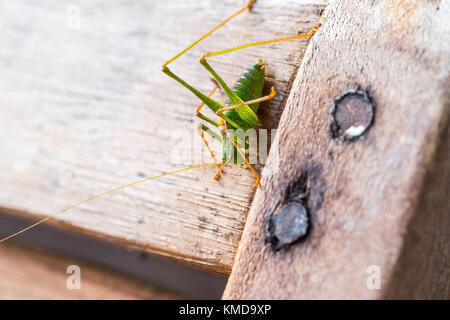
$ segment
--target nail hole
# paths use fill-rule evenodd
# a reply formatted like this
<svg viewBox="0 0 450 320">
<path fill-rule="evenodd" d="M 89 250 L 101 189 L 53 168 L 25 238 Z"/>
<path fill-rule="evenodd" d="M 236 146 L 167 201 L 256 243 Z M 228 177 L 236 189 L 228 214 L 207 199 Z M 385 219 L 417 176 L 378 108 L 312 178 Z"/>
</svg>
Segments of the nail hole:
<svg viewBox="0 0 450 320">
<path fill-rule="evenodd" d="M 374 101 L 370 96 L 367 91 L 359 90 L 349 90 L 335 99 L 335 102 L 331 110 L 331 122 L 330 127 L 332 139 L 335 139 L 348 142 L 357 140 L 362 138 L 372 124 L 374 119 L 375 105 Z"/>
<path fill-rule="evenodd" d="M 272 213 L 267 224 L 267 233 L 266 242 L 270 243 L 272 248 L 275 252 L 281 249 L 286 248 L 298 242 L 306 236 L 309 230 L 310 219 L 307 207 L 308 179 L 307 174 L 303 173 L 297 181 L 289 186 L 284 201 L 277 206 Z"/>
</svg>

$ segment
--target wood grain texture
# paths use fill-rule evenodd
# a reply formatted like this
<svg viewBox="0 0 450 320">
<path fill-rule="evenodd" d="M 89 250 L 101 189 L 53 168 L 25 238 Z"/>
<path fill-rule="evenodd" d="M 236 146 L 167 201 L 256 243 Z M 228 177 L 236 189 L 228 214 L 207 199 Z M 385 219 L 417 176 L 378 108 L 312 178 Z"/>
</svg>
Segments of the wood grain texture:
<svg viewBox="0 0 450 320">
<path fill-rule="evenodd" d="M 418 200 L 418 204 L 408 225 L 408 231 L 389 286 L 385 294 L 385 298 L 396 299 L 450 299 L 450 217 L 450 198 L 448 194 L 450 187 L 450 163 L 449 159 L 450 149 L 450 118 L 449 113 L 447 109 L 447 122 L 443 121 L 442 133 L 437 142 L 437 150 L 433 161 L 428 168 L 422 190 L 423 190 Z M 446 107 L 450 109 L 450 101 L 446 101 Z"/>
<path fill-rule="evenodd" d="M 224 295 L 225 299 L 259 298 L 282 299 L 340 299 L 417 298 L 449 298 L 450 247 L 449 234 L 449 160 L 448 129 L 449 125 L 450 11 L 449 1 L 338 1 L 331 1 L 324 14 L 327 19 L 309 45 L 280 122 L 278 133 L 280 170 L 273 175 L 262 177 L 262 188 L 257 191 L 243 234 L 231 275 Z M 307 202 L 312 222 L 309 235 L 302 241 L 275 253 L 265 241 L 267 222 L 277 203 L 285 198 L 289 186 L 302 175 L 308 177 L 309 189 Z M 330 133 L 330 111 L 336 97 L 357 85 L 367 91 L 376 102 L 375 122 L 362 139 L 342 144 L 333 140 Z M 381 278 L 380 290 L 367 287 L 369 266 L 379 266 Z M 271 152 L 268 164 L 277 161 Z"/>
<path fill-rule="evenodd" d="M 99 1 L 76 0 L 55 2 L 48 0 L 30 1 L 21 0 L 0 3 L 0 67 L 2 74 L 0 81 L 0 151 L 0 208 L 37 217 L 44 217 L 96 194 L 147 177 L 211 161 L 196 136 L 194 111 L 198 103 L 196 98 L 161 72 L 161 64 L 220 21 L 246 4 L 244 0 L 212 1 Z M 199 169 L 160 179 L 93 201 L 57 218 L 66 225 L 97 236 L 225 273 L 230 271 L 252 197 L 254 178 L 249 170 L 229 166 L 219 182 L 211 181 L 216 169 L 212 167 Z M 205 93 L 213 86 L 198 59 L 203 53 L 253 41 L 270 39 L 309 31 L 316 22 L 326 1 L 258 0 L 251 13 L 247 12 L 203 42 L 171 66 L 173 70 Z M 212 64 L 227 82 L 233 83 L 244 70 L 259 59 L 267 59 L 267 87 L 274 85 L 279 93 L 274 100 L 261 106 L 261 127 L 275 129 L 293 78 L 302 58 L 307 39 L 275 45 L 260 47 L 211 59 Z"/>
<path fill-rule="evenodd" d="M 178 295 L 170 293 L 159 288 L 149 286 L 127 278 L 122 275 L 81 262 L 79 260 L 54 256 L 42 251 L 32 250 L 14 245 L 3 246 L 0 252 L 0 299 L 4 300 L 9 299 L 94 299 L 106 300 L 113 299 L 181 299 Z M 66 285 L 67 278 L 71 275 L 66 273 L 67 268 L 72 265 L 80 266 L 81 276 L 81 285 L 80 289 L 69 290 Z"/>
</svg>

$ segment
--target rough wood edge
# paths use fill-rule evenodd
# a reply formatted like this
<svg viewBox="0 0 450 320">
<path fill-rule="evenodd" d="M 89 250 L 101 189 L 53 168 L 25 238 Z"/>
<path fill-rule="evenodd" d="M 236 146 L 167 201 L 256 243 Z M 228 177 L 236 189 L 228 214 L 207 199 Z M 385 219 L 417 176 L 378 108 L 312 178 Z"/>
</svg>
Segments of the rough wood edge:
<svg viewBox="0 0 450 320">
<path fill-rule="evenodd" d="M 449 185 L 448 172 L 448 146 L 440 141 L 448 141 L 448 77 L 442 76 L 448 68 L 448 52 L 439 55 L 440 43 L 446 31 L 443 19 L 450 14 L 448 6 L 443 5 L 441 15 L 434 26 L 418 24 L 418 19 L 428 20 L 439 8 L 439 4 L 422 1 L 414 5 L 404 2 L 392 4 L 383 1 L 376 3 L 365 1 L 346 5 L 343 1 L 334 1 L 328 8 L 326 16 L 329 26 L 322 29 L 313 40 L 307 52 L 281 121 L 279 133 L 280 141 L 296 142 L 297 153 L 292 149 L 286 154 L 281 154 L 281 159 L 288 160 L 284 174 L 263 179 L 263 188 L 257 192 L 244 231 L 229 281 L 223 299 L 263 298 L 276 299 L 359 298 L 373 299 L 388 298 L 448 298 L 449 279 L 448 202 L 446 191 Z M 433 64 L 433 79 L 421 79 L 419 74 L 410 73 L 411 77 L 423 82 L 427 88 L 434 88 L 432 98 L 415 95 L 423 88 L 413 85 L 402 89 L 415 98 L 414 103 L 405 105 L 391 121 L 398 119 L 410 107 L 416 110 L 433 111 L 423 115 L 426 126 L 421 126 L 425 133 L 413 134 L 416 152 L 408 153 L 415 172 L 410 172 L 403 166 L 399 166 L 398 170 L 405 173 L 406 179 L 392 179 L 395 175 L 390 172 L 391 180 L 400 189 L 392 188 L 391 193 L 400 192 L 402 200 L 393 202 L 393 220 L 379 221 L 365 231 L 379 232 L 378 237 L 367 233 L 365 245 L 369 248 L 378 248 L 382 263 L 382 290 L 361 290 L 365 270 L 342 269 L 349 266 L 348 260 L 357 261 L 358 257 L 364 259 L 366 255 L 363 251 L 356 249 L 353 258 L 337 256 L 332 266 L 327 258 L 349 242 L 339 241 L 339 235 L 321 225 L 332 225 L 330 221 L 339 222 L 331 210 L 321 208 L 320 194 L 313 195 L 313 230 L 307 239 L 287 253 L 273 253 L 266 241 L 265 226 L 269 215 L 276 203 L 282 199 L 288 183 L 302 167 L 301 156 L 309 161 L 332 161 L 343 155 L 318 149 L 319 157 L 310 153 L 314 148 L 300 140 L 300 135 L 311 144 L 330 144 L 321 132 L 328 110 L 311 110 L 311 106 L 331 104 L 331 97 L 336 96 L 336 89 L 331 85 L 328 89 L 320 79 L 327 79 L 333 84 L 374 82 L 390 68 L 379 59 L 379 69 L 369 68 L 372 73 L 369 77 L 365 62 L 361 64 L 360 74 L 350 72 L 345 82 L 334 74 L 323 74 L 322 69 L 334 71 L 335 65 L 322 65 L 318 62 L 325 56 L 332 56 L 342 48 L 329 41 L 335 37 L 337 44 L 341 40 L 339 32 L 353 32 L 338 27 L 350 20 L 360 30 L 377 33 L 376 27 L 370 24 L 364 14 L 372 14 L 375 9 L 386 9 L 392 20 L 384 26 L 382 21 L 378 28 L 385 27 L 383 35 L 392 36 L 392 52 L 405 54 L 409 48 L 411 56 L 419 59 L 423 71 L 429 63 Z M 374 86 L 369 89 L 374 93 L 378 108 L 385 109 L 387 101 L 393 102 L 392 98 L 380 97 L 383 89 L 393 94 L 400 89 L 394 77 L 389 80 L 385 78 L 384 88 Z M 318 193 L 335 186 L 340 174 L 322 168 L 326 175 L 332 175 L 332 180 L 321 180 L 320 174 L 312 182 L 310 193 Z M 374 134 L 383 135 L 380 127 L 385 127 L 389 138 L 389 127 L 379 114 L 374 126 L 379 128 L 375 134 L 374 129 L 364 138 L 373 144 Z M 374 45 L 371 35 L 364 37 L 351 35 L 345 39 L 351 39 L 353 45 L 358 47 L 358 38 L 368 48 Z M 334 249 L 328 240 L 328 246 L 321 248 L 320 243 L 330 237 L 338 237 Z M 446 171 L 433 188 L 429 188 L 430 181 L 442 170 Z M 342 73 L 350 71 L 347 65 L 353 63 L 349 60 L 340 61 L 338 55 L 335 64 L 344 63 Z M 409 134 L 401 131 L 405 123 L 400 121 L 398 134 L 407 139 Z M 373 49 L 374 56 L 384 47 L 385 43 Z M 428 220 L 423 210 L 435 210 Z M 366 190 L 367 181 L 362 180 L 360 188 Z M 303 116 L 310 119 L 304 121 L 299 117 L 300 109 Z M 425 34 L 433 34 L 432 38 L 420 38 Z M 323 206 L 328 207 L 327 194 L 324 199 Z M 338 203 L 349 207 L 341 197 Z M 412 111 L 418 121 L 422 115 Z M 292 125 L 296 118 L 301 125 Z M 310 118 L 320 119 L 320 125 Z M 340 191 L 331 196 L 339 198 Z M 421 263 L 410 267 L 412 261 Z M 344 52 L 344 56 L 349 59 L 348 52 Z M 396 74 L 395 67 L 389 73 Z M 367 245 L 374 240 L 375 246 Z M 420 14 L 428 14 L 425 19 Z M 329 89 L 329 94 L 321 92 Z"/>
</svg>

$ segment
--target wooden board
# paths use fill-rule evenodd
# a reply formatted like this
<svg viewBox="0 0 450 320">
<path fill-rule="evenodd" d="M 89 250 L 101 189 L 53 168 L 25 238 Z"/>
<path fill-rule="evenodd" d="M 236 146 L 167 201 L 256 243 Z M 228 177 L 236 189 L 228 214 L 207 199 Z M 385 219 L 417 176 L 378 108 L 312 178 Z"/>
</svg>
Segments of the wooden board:
<svg viewBox="0 0 450 320">
<path fill-rule="evenodd" d="M 67 257 L 76 262 L 80 261 L 95 265 L 106 270 L 112 270 L 116 273 L 124 275 L 131 279 L 137 279 L 141 285 L 150 284 L 155 287 L 160 287 L 187 299 L 217 299 L 221 297 L 226 284 L 227 276 L 201 269 L 193 268 L 184 264 L 148 253 L 144 250 L 125 247 L 112 242 L 100 241 L 95 237 L 91 237 L 77 231 L 59 227 L 53 224 L 43 224 L 38 228 L 22 234 L 21 237 L 15 239 L 14 243 L 27 248 L 35 248 L 41 251 L 48 252 L 55 256 Z M 30 224 L 30 220 L 18 215 L 6 215 L 0 212 L 0 235 L 5 237 L 5 230 L 20 229 Z"/>
<path fill-rule="evenodd" d="M 201 143 L 196 137 L 194 111 L 198 102 L 196 98 L 161 72 L 162 63 L 230 14 L 241 8 L 247 2 L 241 0 L 219 1 L 120 1 L 96 2 L 84 0 L 58 1 L 45 0 L 33 1 L 18 0 L 0 3 L 0 66 L 2 70 L 0 104 L 0 149 L 2 153 L 0 160 L 0 207 L 18 214 L 45 217 L 91 196 L 133 181 L 201 163 L 211 163 L 207 152 L 199 152 L 193 157 L 194 150 L 201 150 Z M 254 191 L 252 173 L 246 169 L 228 167 L 220 182 L 212 181 L 216 168 L 210 167 L 182 173 L 147 183 L 91 202 L 57 218 L 66 225 L 99 237 L 226 273 L 230 270 Z M 326 1 L 258 0 L 251 13 L 247 12 L 203 42 L 174 64 L 172 70 L 182 76 L 203 92 L 209 91 L 213 85 L 197 60 L 203 53 L 253 41 L 269 39 L 306 32 L 315 24 Z M 267 59 L 267 88 L 273 84 L 278 92 L 277 98 L 261 106 L 262 128 L 276 128 L 289 89 L 304 52 L 307 39 L 242 51 L 209 60 L 226 81 L 233 83 L 244 70 L 259 59 Z"/>
<path fill-rule="evenodd" d="M 167 292 L 161 289 L 137 282 L 116 273 L 87 264 L 75 259 L 63 258 L 51 255 L 45 252 L 33 250 L 13 245 L 3 246 L 0 253 L 0 299 L 99 299 L 103 300 L 112 299 L 181 299 L 178 295 Z M 67 278 L 73 274 L 67 274 L 67 268 L 74 265 L 80 268 L 81 281 L 80 289 L 67 289 Z"/>
<path fill-rule="evenodd" d="M 326 21 L 309 45 L 280 122 L 278 133 L 280 170 L 273 175 L 264 177 L 252 205 L 225 294 L 224 299 L 309 299 L 450 298 L 450 216 L 448 192 L 450 186 L 449 161 L 449 131 L 450 9 L 447 1 L 349 1 L 337 0 L 331 2 L 324 13 Z M 307 195 L 299 203 L 309 208 L 310 231 L 302 240 L 275 251 L 268 240 L 283 226 L 268 228 L 272 215 L 277 203 L 285 201 L 292 191 L 306 189 Z M 360 139 L 344 142 L 334 138 L 331 132 L 331 116 L 335 99 L 338 99 L 340 127 L 345 129 L 344 123 L 356 118 L 354 131 L 367 116 L 364 106 L 375 106 L 374 121 Z M 346 92 L 354 90 L 359 86 L 362 93 L 345 96 L 356 100 L 339 100 Z M 295 229 L 285 237 L 293 242 Z M 282 234 L 275 239 L 287 243 Z M 271 152 L 269 163 L 277 161 Z M 379 271 L 380 279 L 379 287 L 376 278 Z M 356 112 L 346 113 L 343 107 Z"/>
</svg>

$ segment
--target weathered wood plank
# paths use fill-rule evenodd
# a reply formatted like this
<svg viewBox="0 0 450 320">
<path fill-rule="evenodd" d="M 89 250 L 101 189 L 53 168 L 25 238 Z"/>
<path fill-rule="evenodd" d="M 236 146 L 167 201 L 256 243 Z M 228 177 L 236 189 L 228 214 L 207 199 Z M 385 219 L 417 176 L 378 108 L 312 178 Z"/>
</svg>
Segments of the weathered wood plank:
<svg viewBox="0 0 450 320">
<path fill-rule="evenodd" d="M 434 159 L 428 168 L 420 197 L 414 213 L 408 225 L 408 232 L 404 239 L 404 243 L 390 281 L 390 284 L 385 293 L 386 298 L 399 299 L 450 299 L 450 252 L 449 248 L 450 238 L 450 198 L 448 194 L 450 187 L 450 163 L 449 159 L 450 149 L 450 101 L 447 101 L 447 121 L 442 121 L 442 133 L 436 145 L 437 149 Z"/>
<path fill-rule="evenodd" d="M 280 169 L 276 174 L 264 177 L 251 208 L 230 278 L 224 294 L 224 299 L 261 298 L 282 299 L 375 298 L 450 298 L 449 185 L 449 133 L 450 3 L 443 1 L 331 1 L 324 14 L 326 19 L 323 26 L 311 41 L 292 89 L 278 129 Z M 357 86 L 370 95 L 376 105 L 374 122 L 361 139 L 350 142 L 338 142 L 330 134 L 330 111 L 337 97 Z M 293 187 L 307 191 L 306 199 L 299 200 L 309 211 L 311 222 L 309 234 L 303 240 L 275 252 L 266 239 L 272 235 L 268 225 L 276 204 L 286 199 Z M 347 106 L 361 106 L 352 113 L 342 112 L 342 100 L 339 106 L 339 121 L 359 119 L 348 133 L 354 133 L 364 119 L 364 106 L 371 103 L 355 93 Z M 380 271 L 380 287 L 378 291 L 376 277 Z M 269 163 L 277 160 L 270 154 Z"/>
<path fill-rule="evenodd" d="M 0 299 L 99 299 L 103 300 L 114 299 L 180 299 L 179 295 L 170 293 L 162 289 L 143 284 L 113 272 L 90 265 L 73 259 L 54 256 L 41 251 L 27 249 L 14 245 L 2 246 L 0 253 Z M 68 278 L 71 274 L 66 273 L 68 267 L 74 265 L 79 266 L 81 273 L 81 285 L 79 289 L 68 289 L 66 283 Z"/>
<path fill-rule="evenodd" d="M 42 218 L 93 195 L 136 180 L 201 163 L 211 161 L 205 151 L 194 157 L 193 149 L 202 150 L 194 130 L 196 98 L 160 72 L 162 63 L 210 28 L 245 4 L 245 0 L 221 1 L 136 1 L 132 3 L 117 0 L 106 3 L 83 0 L 59 1 L 42 0 L 34 1 L 19 0 L 0 3 L 0 67 L 2 71 L 0 82 L 0 149 L 2 153 L 0 160 L 0 207 Z M 67 225 L 101 237 L 222 272 L 229 272 L 254 190 L 252 174 L 246 169 L 228 167 L 220 182 L 212 181 L 216 169 L 211 167 L 183 173 L 147 183 L 89 203 L 57 218 Z M 252 41 L 268 39 L 310 31 L 326 1 L 258 0 L 251 13 L 247 12 L 203 42 L 174 64 L 171 68 L 205 93 L 213 86 L 197 60 L 203 53 Z M 212 63 L 225 80 L 232 84 L 242 71 L 260 58 L 267 59 L 267 86 L 274 85 L 279 93 L 274 101 L 261 105 L 262 127 L 275 129 L 291 83 L 305 50 L 306 39 L 277 45 L 261 47 L 211 59 Z"/>
</svg>

